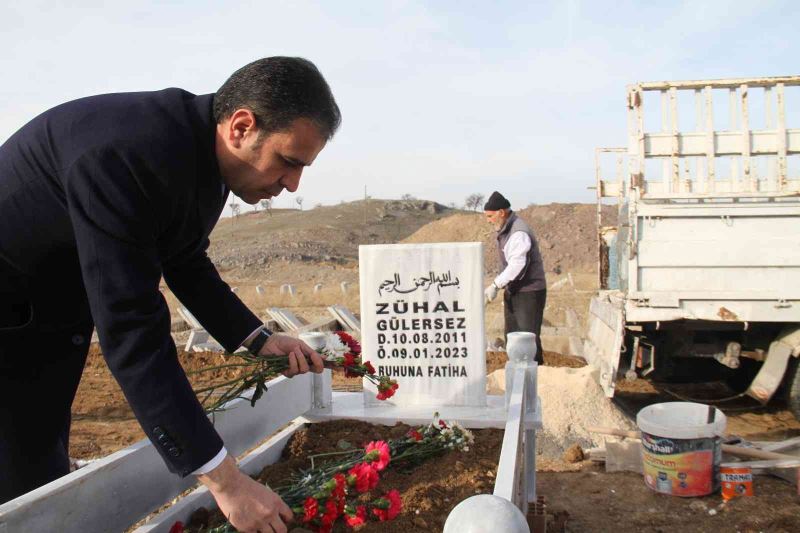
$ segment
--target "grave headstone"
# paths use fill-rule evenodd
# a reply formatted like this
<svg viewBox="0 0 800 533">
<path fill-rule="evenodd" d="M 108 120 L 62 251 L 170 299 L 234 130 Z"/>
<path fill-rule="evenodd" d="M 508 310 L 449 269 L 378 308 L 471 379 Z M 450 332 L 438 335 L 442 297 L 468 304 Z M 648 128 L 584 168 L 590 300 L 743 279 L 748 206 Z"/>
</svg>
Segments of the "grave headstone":
<svg viewBox="0 0 800 533">
<path fill-rule="evenodd" d="M 398 380 L 399 390 L 389 402 L 395 405 L 423 405 L 486 406 L 485 386 L 486 382 L 483 293 L 483 243 L 443 243 L 436 244 L 365 245 L 359 247 L 359 268 L 360 272 L 362 356 L 373 364 L 378 374 Z M 369 405 L 387 405 L 375 398 L 375 387 L 365 380 L 365 402 Z"/>
<path fill-rule="evenodd" d="M 296 295 L 296 291 L 294 286 L 290 284 L 282 284 L 280 290 L 280 294 L 282 295 L 287 294 L 293 297 Z"/>
</svg>

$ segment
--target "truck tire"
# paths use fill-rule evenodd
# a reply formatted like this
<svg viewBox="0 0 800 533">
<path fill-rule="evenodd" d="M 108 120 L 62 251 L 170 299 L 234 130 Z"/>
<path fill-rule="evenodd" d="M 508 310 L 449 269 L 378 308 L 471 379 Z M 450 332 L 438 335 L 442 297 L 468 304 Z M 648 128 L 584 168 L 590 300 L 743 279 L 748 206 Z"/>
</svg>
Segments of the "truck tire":
<svg viewBox="0 0 800 533">
<path fill-rule="evenodd" d="M 791 359 L 787 375 L 787 403 L 790 410 L 792 412 L 796 419 L 800 421 L 800 359 L 796 358 Z"/>
</svg>

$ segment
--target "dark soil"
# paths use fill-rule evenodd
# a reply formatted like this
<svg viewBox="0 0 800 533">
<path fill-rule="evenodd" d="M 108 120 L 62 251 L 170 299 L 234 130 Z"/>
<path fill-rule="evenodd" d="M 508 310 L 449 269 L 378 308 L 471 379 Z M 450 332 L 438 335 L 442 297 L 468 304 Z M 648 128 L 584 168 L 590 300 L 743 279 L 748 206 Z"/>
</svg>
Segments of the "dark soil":
<svg viewBox="0 0 800 533">
<path fill-rule="evenodd" d="M 502 429 L 474 430 L 475 442 L 468 452 L 451 451 L 439 457 L 432 458 L 415 467 L 401 469 L 390 466 L 382 472 L 380 483 L 374 494 L 378 495 L 393 489 L 400 491 L 404 509 L 397 518 L 388 522 L 369 522 L 360 532 L 403 533 L 411 531 L 441 531 L 448 514 L 459 502 L 476 493 L 492 493 L 503 437 Z M 364 445 L 370 441 L 402 437 L 411 428 L 403 423 L 390 427 L 349 420 L 315 423 L 296 433 L 285 448 L 281 461 L 264 469 L 257 479 L 276 488 L 293 472 L 310 467 L 309 455 L 338 451 L 337 444 L 343 440 L 357 446 Z M 212 516 L 212 525 L 220 522 L 223 518 L 217 513 Z M 333 531 L 351 531 L 340 523 Z"/>
<path fill-rule="evenodd" d="M 800 531 L 800 499 L 795 488 L 781 480 L 764 476 L 754 477 L 754 497 L 733 500 L 724 505 L 720 494 L 697 498 L 681 498 L 658 494 L 646 487 L 641 475 L 627 472 L 606 473 L 597 467 L 585 466 L 581 472 L 541 472 L 537 474 L 538 494 L 546 497 L 548 517 L 548 532 L 562 532 L 667 533 L 678 532 L 703 533 L 716 531 L 750 533 L 763 532 L 786 533 Z"/>
</svg>

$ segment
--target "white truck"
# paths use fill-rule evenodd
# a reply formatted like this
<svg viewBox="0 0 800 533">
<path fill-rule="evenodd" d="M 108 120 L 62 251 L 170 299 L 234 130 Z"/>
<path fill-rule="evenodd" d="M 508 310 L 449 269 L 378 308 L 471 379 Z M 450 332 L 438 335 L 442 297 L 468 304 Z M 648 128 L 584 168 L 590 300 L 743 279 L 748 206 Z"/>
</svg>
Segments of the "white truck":
<svg viewBox="0 0 800 533">
<path fill-rule="evenodd" d="M 596 183 L 598 214 L 599 295 L 591 301 L 584 358 L 599 370 L 599 378 L 607 396 L 613 396 L 618 374 L 630 379 L 648 377 L 657 380 L 708 381 L 721 378 L 764 404 L 777 395 L 786 395 L 790 409 L 800 419 L 800 159 L 800 129 L 789 129 L 787 122 L 800 112 L 800 76 L 642 83 L 627 86 L 628 148 L 601 148 L 596 151 L 597 166 Z M 610 202 L 618 205 L 618 219 L 609 224 L 601 208 Z M 617 159 L 616 178 L 605 179 L 608 159 Z M 788 114 L 787 96 L 795 97 L 793 114 Z"/>
</svg>

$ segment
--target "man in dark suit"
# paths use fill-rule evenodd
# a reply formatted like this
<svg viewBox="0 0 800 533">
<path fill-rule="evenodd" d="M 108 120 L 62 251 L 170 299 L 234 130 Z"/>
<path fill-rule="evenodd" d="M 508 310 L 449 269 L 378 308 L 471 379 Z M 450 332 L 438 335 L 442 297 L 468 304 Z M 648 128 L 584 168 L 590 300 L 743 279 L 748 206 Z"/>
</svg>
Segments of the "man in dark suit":
<svg viewBox="0 0 800 533">
<path fill-rule="evenodd" d="M 179 363 L 170 333 L 170 313 L 158 288 L 162 276 L 177 297 L 228 351 L 244 345 L 253 353 L 287 355 L 290 367 L 286 375 L 322 370 L 322 359 L 304 343 L 289 337 L 271 334 L 223 282 L 206 254 L 209 235 L 219 217 L 230 190 L 250 205 L 297 188 L 304 167 L 310 165 L 340 125 L 340 113 L 327 83 L 313 64 L 301 58 L 274 57 L 256 61 L 235 72 L 215 94 L 196 96 L 180 89 L 89 97 L 57 106 L 31 121 L 0 146 L 0 492 L 0 504 L 67 473 L 70 409 L 84 366 L 93 327 L 97 329 L 104 356 L 144 430 L 172 472 L 185 476 L 195 473 L 209 488 L 223 511 L 240 531 L 284 531 L 292 513 L 277 495 L 240 472 L 198 402 Z"/>
</svg>

